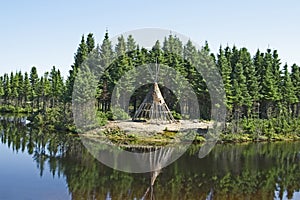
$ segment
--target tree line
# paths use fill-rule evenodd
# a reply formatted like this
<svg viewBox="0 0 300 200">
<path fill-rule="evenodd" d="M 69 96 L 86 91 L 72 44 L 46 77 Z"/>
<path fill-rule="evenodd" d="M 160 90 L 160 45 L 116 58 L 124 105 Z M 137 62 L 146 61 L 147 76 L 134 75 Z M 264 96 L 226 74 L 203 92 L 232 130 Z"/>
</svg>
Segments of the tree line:
<svg viewBox="0 0 300 200">
<path fill-rule="evenodd" d="M 177 37 L 173 35 L 167 36 L 162 43 L 157 41 L 150 50 L 140 46 L 131 35 L 126 38 L 119 36 L 117 45 L 113 46 L 107 31 L 101 44 L 97 44 L 92 33 L 82 37 L 74 57 L 74 62 L 67 78 L 63 78 L 59 70 L 54 66 L 50 72 L 46 72 L 42 76 L 38 75 L 36 67 L 32 67 L 30 72 L 14 72 L 0 76 L 0 100 L 2 112 L 17 112 L 46 113 L 55 111 L 54 118 L 58 118 L 65 123 L 72 123 L 72 100 L 76 101 L 73 97 L 74 86 L 75 80 L 90 81 L 91 75 L 99 73 L 104 74 L 95 82 L 91 82 L 97 89 L 95 96 L 97 100 L 96 108 L 103 113 L 109 113 L 112 107 L 111 100 L 113 91 L 120 78 L 129 70 L 134 71 L 137 66 L 158 62 L 159 64 L 168 66 L 178 71 L 191 86 L 196 95 L 199 104 L 200 114 L 199 118 L 209 120 L 211 112 L 211 101 L 206 82 L 194 64 L 198 62 L 202 55 L 206 55 L 217 67 L 221 75 L 226 95 L 227 122 L 236 125 L 231 127 L 229 131 L 239 132 L 240 122 L 244 123 L 247 129 L 250 122 L 255 123 L 255 120 L 268 121 L 264 126 L 274 126 L 275 121 L 283 130 L 285 126 L 297 125 L 300 113 L 300 69 L 298 65 L 294 64 L 290 66 L 281 63 L 277 50 L 268 49 L 263 53 L 260 49 L 253 55 L 244 47 L 239 49 L 235 46 L 231 47 L 221 47 L 216 55 L 211 52 L 207 41 L 202 48 L 198 50 L 190 40 L 185 44 Z M 143 100 L 150 86 L 146 85 L 136 90 L 131 86 L 135 80 L 128 76 L 125 82 L 128 82 L 127 89 L 134 90 L 127 108 L 132 115 Z M 177 97 L 167 88 L 160 84 L 163 95 L 174 115 L 181 117 L 190 117 L 183 115 Z M 187 113 L 193 114 L 193 107 L 188 97 L 185 106 Z M 88 91 L 83 91 L 75 98 L 83 98 L 89 96 Z M 117 91 L 117 96 L 122 104 L 122 98 L 127 94 Z M 179 79 L 175 81 L 179 83 L 183 80 Z"/>
</svg>

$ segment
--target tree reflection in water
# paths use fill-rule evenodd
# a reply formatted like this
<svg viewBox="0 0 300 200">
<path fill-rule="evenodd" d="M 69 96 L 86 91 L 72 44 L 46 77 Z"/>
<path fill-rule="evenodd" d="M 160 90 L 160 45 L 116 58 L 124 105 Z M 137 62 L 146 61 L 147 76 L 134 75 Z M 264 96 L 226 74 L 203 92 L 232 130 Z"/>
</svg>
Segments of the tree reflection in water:
<svg viewBox="0 0 300 200">
<path fill-rule="evenodd" d="M 32 156 L 40 171 L 40 176 L 43 177 L 43 172 L 47 164 L 54 177 L 62 177 L 66 178 L 67 185 L 73 199 L 152 199 L 197 199 L 272 199 L 295 198 L 295 194 L 300 188 L 300 142 L 261 143 L 230 145 L 217 145 L 209 155 L 202 159 L 197 159 L 199 147 L 193 146 L 179 159 L 168 167 L 156 172 L 140 174 L 127 173 L 114 170 L 103 165 L 92 156 L 81 143 L 80 138 L 74 134 L 49 132 L 40 128 L 28 127 L 24 122 L 25 118 L 19 117 L 14 118 L 0 117 L 1 141 L 16 152 L 26 152 Z"/>
</svg>

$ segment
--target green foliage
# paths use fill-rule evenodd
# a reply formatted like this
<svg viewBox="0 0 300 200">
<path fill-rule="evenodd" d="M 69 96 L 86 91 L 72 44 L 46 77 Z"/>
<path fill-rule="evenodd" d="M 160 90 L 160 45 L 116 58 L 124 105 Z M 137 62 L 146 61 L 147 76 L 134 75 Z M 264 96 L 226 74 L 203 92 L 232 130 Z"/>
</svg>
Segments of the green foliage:
<svg viewBox="0 0 300 200">
<path fill-rule="evenodd" d="M 106 124 L 108 119 L 107 116 L 107 114 L 103 112 L 99 111 L 98 111 L 96 115 L 97 119 L 98 125 L 102 126 Z"/>
<path fill-rule="evenodd" d="M 175 118 L 173 119 L 179 120 L 183 119 L 182 118 L 181 114 L 176 112 L 177 111 L 173 111 L 171 112 L 173 117 Z"/>
<path fill-rule="evenodd" d="M 195 45 L 190 40 L 184 45 L 178 37 L 171 34 L 164 38 L 163 43 L 156 41 L 152 48 L 148 50 L 138 45 L 132 35 L 126 38 L 119 36 L 117 46 L 112 46 L 107 30 L 101 44 L 96 44 L 93 34 L 89 33 L 86 37 L 82 36 L 74 57 L 74 61 L 68 77 L 64 80 L 59 71 L 54 65 L 50 72 L 46 72 L 43 76 L 39 76 L 36 67 L 32 67 L 29 73 L 16 72 L 0 76 L 0 112 L 30 112 L 37 116 L 38 123 L 40 118 L 39 114 L 44 115 L 49 114 L 49 117 L 43 117 L 43 124 L 47 124 L 47 120 L 52 122 L 56 120 L 54 127 L 69 127 L 74 129 L 73 114 L 77 113 L 72 109 L 72 103 L 83 105 L 88 102 L 92 109 L 82 113 L 82 117 L 97 116 L 97 124 L 105 124 L 106 120 L 127 119 L 131 117 L 123 110 L 129 110 L 131 116 L 136 111 L 148 90 L 147 86 L 134 90 L 133 84 L 138 84 L 134 76 L 136 68 L 148 63 L 158 62 L 159 64 L 168 66 L 179 73 L 170 80 L 163 80 L 163 82 L 174 81 L 178 86 L 177 97 L 167 88 L 162 88 L 162 93 L 167 102 L 170 109 L 176 119 L 198 118 L 203 120 L 210 120 L 211 112 L 211 99 L 206 83 L 201 74 L 196 70 L 196 66 L 205 68 L 209 74 L 208 66 L 214 62 L 220 71 L 224 88 L 215 88 L 216 92 L 224 89 L 226 96 L 224 103 L 221 97 L 219 104 L 226 103 L 227 111 L 227 126 L 223 133 L 232 133 L 249 134 L 253 139 L 263 137 L 274 138 L 274 134 L 290 135 L 299 132 L 297 125 L 300 115 L 300 67 L 295 64 L 291 66 L 291 74 L 287 65 L 281 66 L 280 58 L 277 51 L 268 49 L 264 52 L 258 50 L 253 58 L 246 47 L 239 49 L 235 46 L 223 48 L 221 46 L 217 55 L 211 54 L 209 44 L 205 43 L 201 50 L 196 49 Z M 192 99 L 179 89 L 186 80 L 196 95 L 200 111 L 200 115 L 193 108 Z M 111 102 L 111 98 L 116 85 L 118 89 L 115 95 L 119 106 L 124 109 L 115 109 Z M 179 114 L 181 110 L 179 103 L 182 98 L 185 98 L 185 108 L 187 112 Z M 118 83 L 123 76 L 124 84 Z M 161 80 L 166 76 L 161 71 Z M 100 73 L 104 73 L 102 77 L 97 77 Z M 145 74 L 138 74 L 143 78 Z M 130 98 L 129 104 L 125 101 Z M 133 93 L 131 97 L 126 96 Z"/>
<path fill-rule="evenodd" d="M 114 107 L 113 106 L 112 111 L 108 112 L 108 119 L 111 120 L 126 120 L 130 119 L 130 117 L 127 112 L 125 112 L 122 108 L 118 107 Z"/>
</svg>

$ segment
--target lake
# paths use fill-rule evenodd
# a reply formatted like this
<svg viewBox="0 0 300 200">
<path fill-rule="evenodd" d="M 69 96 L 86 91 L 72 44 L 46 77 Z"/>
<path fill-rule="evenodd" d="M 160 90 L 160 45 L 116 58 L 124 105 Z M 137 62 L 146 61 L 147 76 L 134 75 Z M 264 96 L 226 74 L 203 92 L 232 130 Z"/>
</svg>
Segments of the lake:
<svg viewBox="0 0 300 200">
<path fill-rule="evenodd" d="M 27 126 L 24 118 L 2 117 L 0 121 L 0 133 L 1 137 L 0 148 L 0 200 L 6 200 L 35 199 L 39 200 L 68 199 L 148 199 L 233 199 L 300 199 L 300 142 L 253 143 L 249 144 L 220 144 L 215 146 L 210 154 L 202 159 L 197 158 L 199 147 L 191 146 L 185 154 L 173 163 L 154 175 L 154 173 L 131 174 L 114 170 L 102 164 L 92 156 L 81 143 L 79 137 L 70 134 L 49 132 Z"/>
</svg>

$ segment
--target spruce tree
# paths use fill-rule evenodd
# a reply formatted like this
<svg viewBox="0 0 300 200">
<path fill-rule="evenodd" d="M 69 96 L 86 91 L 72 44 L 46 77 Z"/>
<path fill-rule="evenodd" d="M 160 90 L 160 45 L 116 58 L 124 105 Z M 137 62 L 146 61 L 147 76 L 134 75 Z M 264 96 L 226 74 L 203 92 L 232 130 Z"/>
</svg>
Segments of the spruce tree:
<svg viewBox="0 0 300 200">
<path fill-rule="evenodd" d="M 25 104 L 23 106 L 27 107 L 27 104 L 30 97 L 31 92 L 31 88 L 30 81 L 28 75 L 27 71 L 26 73 L 25 71 L 24 80 L 23 90 L 22 94 L 24 95 L 24 102 Z"/>
<path fill-rule="evenodd" d="M 31 106 L 32 110 L 35 108 L 34 104 L 35 102 L 35 100 L 36 102 L 37 100 L 36 105 L 38 105 L 38 101 L 37 99 L 38 95 L 38 91 L 39 77 L 37 73 L 37 71 L 36 67 L 32 67 L 30 72 L 30 76 L 29 78 L 31 86 L 30 98 L 31 102 Z"/>
<path fill-rule="evenodd" d="M 84 35 L 82 35 L 81 42 L 82 43 L 80 43 L 74 58 L 75 59 L 74 66 L 75 69 L 72 70 L 78 71 L 77 70 L 80 66 L 86 59 L 88 55 L 89 49 L 90 51 L 91 46 L 88 47 L 85 41 L 85 39 Z M 90 43 L 89 45 L 91 45 Z"/>
<path fill-rule="evenodd" d="M 9 98 L 11 95 L 11 89 L 10 82 L 8 74 L 5 73 L 4 76 L 4 82 L 3 80 L 4 86 L 4 101 L 7 106 L 10 102 L 9 99 Z"/>
<path fill-rule="evenodd" d="M 235 79 L 234 78 L 233 96 L 234 100 L 233 102 L 235 107 L 235 111 L 239 112 L 242 111 L 246 116 L 248 113 L 248 109 L 251 104 L 251 98 L 248 92 L 247 86 L 247 82 L 246 78 L 244 74 L 243 66 L 240 60 L 236 65 L 236 70 L 234 75 Z"/>
<path fill-rule="evenodd" d="M 0 80 L 0 103 L 2 104 L 3 97 L 5 93 L 4 92 L 4 86 L 3 82 L 3 78 L 1 75 Z"/>
<path fill-rule="evenodd" d="M 230 116 L 232 108 L 233 99 L 232 92 L 232 83 L 230 75 L 231 75 L 231 71 L 232 71 L 230 63 L 228 59 L 225 55 L 224 51 L 223 50 L 221 45 L 219 49 L 219 53 L 217 56 L 217 65 L 220 70 L 222 76 L 224 88 L 226 95 L 226 105 L 228 112 L 228 116 Z"/>
<path fill-rule="evenodd" d="M 18 101 L 19 97 L 19 79 L 18 74 L 13 75 L 15 76 L 11 76 L 11 81 L 12 79 L 11 85 L 12 87 L 11 92 L 12 90 L 12 94 L 11 94 L 14 105 L 17 106 Z"/>
<path fill-rule="evenodd" d="M 299 117 L 300 115 L 300 67 L 295 64 L 293 64 L 291 68 L 291 79 L 293 83 L 294 88 L 294 92 L 297 98 L 297 101 L 293 107 L 293 116 L 295 117 Z"/>
<path fill-rule="evenodd" d="M 126 49 L 129 54 L 134 51 L 136 50 L 137 46 L 137 45 L 132 35 L 130 35 L 127 37 L 126 48 Z"/>
<path fill-rule="evenodd" d="M 295 94 L 295 89 L 291 79 L 290 75 L 288 71 L 288 67 L 286 63 L 284 66 L 284 74 L 282 86 L 282 95 L 285 106 L 287 110 L 287 111 L 289 115 L 292 109 L 292 105 L 296 103 L 298 99 L 297 98 Z"/>
<path fill-rule="evenodd" d="M 112 78 L 108 72 L 109 71 L 105 71 L 103 77 L 101 77 L 102 81 L 103 81 L 101 85 L 100 85 L 102 92 L 101 98 L 102 104 L 102 110 L 104 111 L 108 111 L 110 108 L 109 100 L 110 94 L 110 92 L 114 86 L 114 82 L 113 82 Z M 113 60 L 113 53 L 112 46 L 111 42 L 109 38 L 108 32 L 106 31 L 104 39 L 100 47 L 100 56 L 101 66 L 105 69 L 106 69 L 112 64 Z"/>
<path fill-rule="evenodd" d="M 44 74 L 43 81 L 44 79 L 43 88 L 43 93 L 42 97 L 43 107 L 42 106 L 43 110 L 44 112 L 48 106 L 48 102 L 52 92 L 51 91 L 51 84 L 49 78 L 49 72 L 47 72 Z"/>
<path fill-rule="evenodd" d="M 83 34 L 78 48 L 76 53 L 74 57 L 74 63 L 71 67 L 73 68 L 69 71 L 69 76 L 67 81 L 66 83 L 67 87 L 67 91 L 65 97 L 65 101 L 70 102 L 71 102 L 72 99 L 73 87 L 77 72 L 82 63 L 87 59 L 88 53 L 88 47 L 85 41 L 85 38 Z"/>
<path fill-rule="evenodd" d="M 24 79 L 23 75 L 21 71 L 20 70 L 17 74 L 18 80 L 18 100 L 17 105 L 19 106 L 17 107 L 22 106 L 22 102 L 24 97 L 23 93 Z"/>
<path fill-rule="evenodd" d="M 261 112 L 262 118 L 268 118 L 272 116 L 273 114 L 274 102 L 277 100 L 278 96 L 278 90 L 274 76 L 272 68 L 272 64 L 273 60 L 272 59 L 271 51 L 272 50 L 268 49 L 266 54 L 265 55 L 263 63 L 263 69 L 261 76 L 262 80 L 261 87 L 261 96 L 262 94 L 261 101 Z"/>
<path fill-rule="evenodd" d="M 88 67 L 85 62 L 78 70 L 78 72 L 76 80 L 74 84 L 73 101 L 74 108 L 73 113 L 76 121 L 76 125 L 83 130 L 87 130 L 91 128 L 95 125 L 96 121 L 95 120 L 95 114 L 96 110 L 94 98 L 95 98 L 96 94 L 97 81 L 95 75 L 91 72 L 89 67 Z"/>
<path fill-rule="evenodd" d="M 255 68 L 252 60 L 251 55 L 246 48 L 242 48 L 240 51 L 240 55 L 239 62 L 242 64 L 243 68 L 243 72 L 246 79 L 246 83 L 248 92 L 250 96 L 249 109 L 249 111 L 253 111 L 254 114 L 255 112 L 255 108 L 257 107 L 257 103 L 259 99 L 259 85 L 257 76 Z"/>
<path fill-rule="evenodd" d="M 182 56 L 183 51 L 183 47 L 182 43 L 178 37 L 177 39 L 177 37 L 170 34 L 167 39 L 165 36 L 162 49 L 165 52 L 170 52 L 178 56 Z"/>
<path fill-rule="evenodd" d="M 94 33 L 89 33 L 87 36 L 86 44 L 87 48 L 87 52 L 88 54 L 92 52 L 94 50 L 95 46 L 95 40 L 93 34 Z"/>
<path fill-rule="evenodd" d="M 123 56 L 126 52 L 126 47 L 125 40 L 122 34 L 119 38 L 118 36 L 118 42 L 115 48 L 115 50 L 117 57 Z"/>
</svg>

